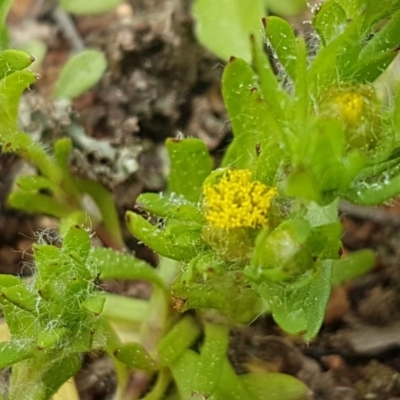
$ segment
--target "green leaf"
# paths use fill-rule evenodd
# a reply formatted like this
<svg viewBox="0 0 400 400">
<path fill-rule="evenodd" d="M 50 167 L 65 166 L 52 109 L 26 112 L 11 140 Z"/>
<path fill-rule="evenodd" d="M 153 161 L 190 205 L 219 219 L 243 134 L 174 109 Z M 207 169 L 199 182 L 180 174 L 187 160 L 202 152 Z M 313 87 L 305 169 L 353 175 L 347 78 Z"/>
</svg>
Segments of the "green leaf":
<svg viewBox="0 0 400 400">
<path fill-rule="evenodd" d="M 206 146 L 204 142 L 198 139 L 190 138 L 186 139 L 167 139 L 166 144 L 171 164 L 171 169 L 168 180 L 168 192 L 171 194 L 181 196 L 194 203 L 198 201 L 201 194 L 203 181 L 210 174 L 213 163 Z"/>
<path fill-rule="evenodd" d="M 307 205 L 307 211 L 305 217 L 305 219 L 309 222 L 311 227 L 316 227 L 334 223 L 338 222 L 338 199 L 335 199 L 332 203 L 322 206 L 314 202 L 309 202 Z"/>
<path fill-rule="evenodd" d="M 226 358 L 222 366 L 221 376 L 219 384 L 215 392 L 209 398 L 209 400 L 223 400 L 227 399 L 234 400 L 255 400 L 247 390 L 247 389 L 240 379 L 236 374 L 228 360 Z"/>
<path fill-rule="evenodd" d="M 347 192 L 343 194 L 343 198 L 360 205 L 378 205 L 400 194 L 400 175 L 398 175 L 388 181 L 369 183 L 362 181 L 358 181 L 353 184 Z"/>
<path fill-rule="evenodd" d="M 179 360 L 175 364 L 171 366 L 171 370 L 179 391 L 180 399 L 190 399 L 194 400 L 200 398 L 200 400 L 203 393 L 197 391 L 196 380 L 196 375 L 198 372 L 201 356 L 192 350 L 188 349 Z M 222 367 L 219 373 L 220 377 L 215 390 L 208 398 L 210 400 L 254 400 L 247 391 L 245 387 L 241 383 L 239 378 L 235 373 L 226 356 L 222 362 Z"/>
<path fill-rule="evenodd" d="M 156 270 L 144 261 L 137 258 L 132 255 L 104 248 L 92 248 L 90 255 L 90 262 L 96 264 L 101 272 L 100 277 L 102 279 L 130 279 L 147 281 L 157 285 L 165 291 L 166 291 L 165 284 L 159 276 Z"/>
<path fill-rule="evenodd" d="M 390 19 L 366 44 L 362 49 L 360 53 L 360 58 L 361 60 L 375 55 L 393 50 L 398 47 L 399 43 L 398 29 L 400 22 L 400 10 L 393 14 Z"/>
<path fill-rule="evenodd" d="M 71 211 L 65 204 L 60 202 L 52 197 L 47 195 L 33 192 L 27 192 L 20 190 L 18 190 L 11 193 L 8 199 L 8 202 L 11 207 L 22 210 L 29 213 L 50 215 L 54 216 L 58 218 L 66 217 Z"/>
<path fill-rule="evenodd" d="M 225 67 L 222 83 L 222 89 L 224 100 L 232 126 L 234 136 L 234 140 L 230 145 L 223 159 L 222 166 L 234 166 L 238 168 L 248 168 L 252 166 L 256 159 L 257 155 L 257 146 L 261 143 L 268 143 L 267 138 L 271 135 L 274 130 L 276 124 L 269 124 L 271 112 L 263 99 L 257 84 L 257 77 L 248 64 L 243 59 L 234 59 Z M 275 98 L 272 96 L 269 102 L 274 102 Z M 265 79 L 274 79 L 269 75 Z M 272 171 L 275 165 L 273 162 Z"/>
<path fill-rule="evenodd" d="M 91 247 L 91 238 L 89 234 L 83 226 L 75 225 L 71 226 L 63 240 L 62 252 L 68 254 L 73 250 L 77 252 L 82 260 L 86 261 L 90 251 Z"/>
<path fill-rule="evenodd" d="M 30 68 L 35 72 L 41 71 L 42 66 L 48 50 L 48 47 L 44 40 L 33 38 L 25 41 L 19 45 L 19 49 L 25 51 L 30 57 L 31 61 Z"/>
<path fill-rule="evenodd" d="M 2 122 L 0 134 L 0 141 L 4 146 L 7 145 L 7 133 L 17 130 L 17 123 L 18 107 L 21 96 L 24 90 L 36 81 L 36 77 L 31 71 L 17 71 L 8 75 L 0 80 L 0 119 Z"/>
<path fill-rule="evenodd" d="M 400 86 L 398 86 L 397 90 L 397 94 L 395 97 L 394 101 L 394 105 L 392 113 L 392 119 L 394 127 L 396 134 L 397 137 L 400 137 Z"/>
<path fill-rule="evenodd" d="M 19 277 L 12 275 L 4 274 L 0 274 L 0 290 L 4 288 L 5 288 L 18 285 L 21 283 L 21 279 Z"/>
<path fill-rule="evenodd" d="M 226 66 L 223 78 L 223 84 L 237 86 L 243 91 L 244 86 L 237 82 L 238 78 L 242 73 L 244 81 L 248 80 L 249 84 L 248 88 L 252 91 L 256 90 L 255 81 L 259 84 L 264 102 L 266 103 L 266 118 L 268 118 L 268 123 L 273 125 L 271 130 L 281 130 L 280 126 L 277 122 L 281 121 L 285 115 L 286 109 L 290 101 L 288 94 L 283 89 L 272 67 L 268 57 L 259 41 L 252 35 L 251 40 L 252 55 L 254 67 L 257 75 L 250 76 L 251 69 L 242 72 L 236 71 L 235 68 L 240 68 L 245 69 L 244 65 L 239 64 L 244 62 L 239 60 L 237 66 L 230 66 L 237 60 L 234 60 Z M 231 72 L 228 68 L 232 68 Z M 265 23 L 266 19 L 262 21 Z M 225 78 L 225 71 L 227 75 Z"/>
<path fill-rule="evenodd" d="M 398 53 L 398 49 L 390 51 L 379 53 L 376 55 L 369 58 L 363 58 L 357 63 L 353 69 L 352 78 L 353 81 L 359 83 L 369 83 L 375 81 L 390 64 L 394 59 Z"/>
<path fill-rule="evenodd" d="M 258 286 L 259 293 L 268 301 L 273 317 L 282 329 L 291 334 L 302 334 L 305 341 L 310 341 L 315 337 L 319 330 L 323 321 L 331 288 L 332 260 L 323 260 L 315 262 L 315 269 L 311 276 L 286 284 L 282 284 L 265 281 Z"/>
<path fill-rule="evenodd" d="M 356 2 L 358 7 L 356 11 L 358 14 L 361 6 L 365 15 L 363 15 L 365 21 L 364 23 L 366 27 L 372 26 L 377 22 L 384 19 L 389 17 L 396 12 L 400 10 L 400 5 L 398 0 L 383 0 L 378 2 L 374 0 L 357 0 Z M 339 0 L 344 2 L 347 0 Z M 351 16 L 348 17 L 351 18 Z"/>
<path fill-rule="evenodd" d="M 303 127 L 310 114 L 310 110 L 312 106 L 307 86 L 307 74 L 308 64 L 307 49 L 305 41 L 302 37 L 298 37 L 296 43 L 296 65 L 294 82 L 295 86 L 294 107 L 293 106 L 294 113 L 293 118 L 297 127 Z"/>
<path fill-rule="evenodd" d="M 323 117 L 316 119 L 305 129 L 301 131 L 301 135 L 293 146 L 295 152 L 293 158 L 294 170 L 290 173 L 286 183 L 286 194 L 290 196 L 296 196 L 324 204 L 332 202 L 339 192 L 346 189 L 365 164 L 366 160 L 359 151 L 355 150 L 346 154 L 346 142 L 345 133 L 339 120 Z M 352 140 L 360 142 L 360 146 L 366 143 L 367 138 L 357 137 Z"/>
<path fill-rule="evenodd" d="M 205 337 L 203 345 L 200 351 L 200 356 L 192 352 L 191 350 L 187 350 L 177 362 L 171 366 L 172 373 L 177 383 L 181 398 L 192 398 L 188 394 L 198 393 L 208 398 L 216 391 L 220 383 L 223 367 L 226 360 L 226 354 L 229 338 L 227 326 L 206 323 L 205 328 Z M 186 365 L 186 373 L 183 371 Z"/>
<path fill-rule="evenodd" d="M 251 268 L 246 269 L 249 273 L 252 270 L 256 275 L 255 280 L 259 275 L 259 279 L 267 279 L 276 282 L 280 282 L 303 274 L 312 264 L 311 252 L 305 244 L 310 234 L 310 226 L 307 220 L 300 219 L 290 219 L 281 223 L 276 229 L 271 232 L 266 228 L 257 235 L 255 247 L 251 261 Z"/>
<path fill-rule="evenodd" d="M 280 168 L 285 161 L 285 149 L 290 148 L 290 144 L 281 122 L 285 120 L 287 113 L 292 112 L 291 99 L 281 86 L 272 68 L 269 60 L 262 46 L 255 37 L 251 37 L 252 51 L 254 68 L 257 74 L 254 79 L 258 81 L 262 96 L 255 93 L 247 94 L 255 103 L 246 104 L 249 99 L 242 99 L 249 109 L 243 108 L 244 113 L 251 112 L 246 119 L 247 114 L 240 114 L 241 110 L 234 109 L 236 79 L 235 70 L 228 72 L 229 64 L 226 68 L 223 78 L 223 92 L 226 96 L 225 101 L 228 106 L 228 95 L 232 96 L 232 103 L 227 107 L 229 115 L 237 113 L 238 121 L 232 121 L 235 138 L 225 155 L 223 163 L 235 165 L 235 160 L 240 160 L 239 165 L 245 167 L 250 166 L 254 162 L 253 169 L 254 178 L 269 186 L 277 185 L 276 179 Z M 242 160 L 243 156 L 241 149 L 243 145 L 247 145 L 247 158 Z M 244 90 L 239 81 L 237 94 Z M 248 128 L 245 124 L 249 123 L 250 118 L 255 125 Z M 251 92 L 258 90 L 258 86 L 252 86 Z M 255 130 L 249 136 L 248 129 Z M 232 84 L 234 91 L 229 91 Z M 257 158 L 254 160 L 254 150 Z"/>
<path fill-rule="evenodd" d="M 200 356 L 194 351 L 188 348 L 184 353 L 171 367 L 171 371 L 179 392 L 179 399 L 191 399 L 194 391 L 193 378 L 197 372 L 198 364 Z"/>
<path fill-rule="evenodd" d="M 349 22 L 344 32 L 326 46 L 319 51 L 313 61 L 309 69 L 307 78 L 309 90 L 309 94 L 313 97 L 318 99 L 321 93 L 322 93 L 331 86 L 338 83 L 339 79 L 343 80 L 346 78 L 351 79 L 352 69 L 358 57 L 360 44 L 360 17 Z"/>
<path fill-rule="evenodd" d="M 122 345 L 114 351 L 114 355 L 117 359 L 130 367 L 134 368 L 141 369 L 148 371 L 152 371 L 158 369 L 156 361 L 152 359 L 148 353 L 140 343 L 128 343 Z"/>
<path fill-rule="evenodd" d="M 26 311 L 36 314 L 37 312 L 37 294 L 29 290 L 21 284 L 19 285 L 11 286 L 6 288 L 1 291 L 1 296 L 18 307 Z"/>
<path fill-rule="evenodd" d="M 293 29 L 290 24 L 281 18 L 275 16 L 271 16 L 266 19 L 265 30 L 270 43 L 280 62 L 285 69 L 287 74 L 293 79 L 295 78 L 297 48 L 295 35 Z"/>
<path fill-rule="evenodd" d="M 203 345 L 200 352 L 200 359 L 198 364 L 197 373 L 193 376 L 194 386 L 195 391 L 203 394 L 207 399 L 216 389 L 220 383 L 223 365 L 225 361 L 229 338 L 229 326 L 210 323 L 205 323 L 205 337 Z"/>
<path fill-rule="evenodd" d="M 102 76 L 107 66 L 106 60 L 102 52 L 95 50 L 85 50 L 69 59 L 62 69 L 54 90 L 54 96 L 58 99 L 72 99 L 84 93 L 98 82 Z"/>
<path fill-rule="evenodd" d="M 32 356 L 32 343 L 22 340 L 13 340 L 9 342 L 0 342 L 0 369 L 6 368 L 18 362 L 26 359 Z"/>
<path fill-rule="evenodd" d="M 6 19 L 10 8 L 12 3 L 12 0 L 2 0 L 0 3 L 0 48 L 5 48 L 9 46 L 9 39 L 7 30 L 6 25 Z"/>
<path fill-rule="evenodd" d="M 86 14 L 98 14 L 113 10 L 115 8 L 122 3 L 122 0 L 104 0 L 100 1 L 96 0 L 87 0 L 83 2 L 79 0 L 60 0 L 60 4 L 63 9 L 73 14 L 85 15 Z"/>
<path fill-rule="evenodd" d="M 334 261 L 332 273 L 332 285 L 339 285 L 343 283 L 354 279 L 365 274 L 374 266 L 376 258 L 375 252 L 369 249 L 364 249 L 352 253 L 345 257 Z"/>
<path fill-rule="evenodd" d="M 319 35 L 324 45 L 328 45 L 330 43 L 343 33 L 347 25 L 347 16 L 345 11 L 338 2 L 329 1 L 325 1 L 320 7 L 320 8 L 314 17 L 312 22 L 314 28 Z"/>
<path fill-rule="evenodd" d="M 232 56 L 239 57 L 244 59 L 250 63 L 251 57 L 250 45 L 248 39 L 251 34 L 256 35 L 261 39 L 260 31 L 261 19 L 265 14 L 264 4 L 264 0 L 253 0 L 250 7 L 247 3 L 241 0 L 222 0 L 218 1 L 210 0 L 195 0 L 192 11 L 197 21 L 196 28 L 196 33 L 200 42 L 224 60 L 228 60 Z"/>
<path fill-rule="evenodd" d="M 153 225 L 142 217 L 135 213 L 128 211 L 126 214 L 128 228 L 134 236 L 160 255 L 172 259 L 182 261 L 190 261 L 201 250 L 203 246 L 201 238 L 201 227 L 197 226 L 192 226 L 185 223 L 177 222 L 172 223 L 172 221 L 167 225 L 166 229 L 160 229 Z"/>
<path fill-rule="evenodd" d="M 48 350 L 55 347 L 58 343 L 59 346 L 61 340 L 69 333 L 67 328 L 58 328 L 39 332 L 37 338 L 36 342 L 36 346 L 40 351 L 44 350 Z"/>
<path fill-rule="evenodd" d="M 82 364 L 82 359 L 80 354 L 69 354 L 64 356 L 63 356 L 61 360 L 57 359 L 54 362 L 48 369 L 44 370 L 41 379 L 41 385 L 45 394 L 43 398 L 47 399 L 51 398 L 64 383 L 78 372 Z"/>
<path fill-rule="evenodd" d="M 288 175 L 286 182 L 285 192 L 286 196 L 293 197 L 298 197 L 309 200 L 314 202 L 321 203 L 322 201 L 321 195 L 318 189 L 318 183 L 311 173 L 304 169 L 304 167 L 300 167 L 295 170 Z"/>
<path fill-rule="evenodd" d="M 22 70 L 30 66 L 35 59 L 26 52 L 21 50 L 8 49 L 0 52 L 0 79 L 2 79 L 13 72 Z"/>
<path fill-rule="evenodd" d="M 203 219 L 202 215 L 199 209 L 182 197 L 173 196 L 167 197 L 154 193 L 143 193 L 137 199 L 136 206 L 154 215 L 165 218 L 170 218 L 185 221 L 189 221 L 201 223 Z"/>
<path fill-rule="evenodd" d="M 89 298 L 89 299 L 82 303 L 81 307 L 85 310 L 95 315 L 95 316 L 99 316 L 102 312 L 105 304 L 106 298 L 104 294 L 100 293 L 93 296 Z"/>
<path fill-rule="evenodd" d="M 13 338 L 16 338 L 24 340 L 34 337 L 37 333 L 36 329 L 37 327 L 37 315 L 31 312 L 20 308 L 4 299 L 2 302 L 2 312 L 5 318 L 11 334 Z"/>
<path fill-rule="evenodd" d="M 59 259 L 60 250 L 56 246 L 50 245 L 41 245 L 36 243 L 32 246 L 34 253 L 35 264 L 38 272 L 35 283 L 38 290 L 42 290 L 45 297 L 48 292 L 47 288 L 49 282 L 54 282 L 61 272 L 62 266 L 60 266 Z M 51 292 L 51 297 L 53 294 Z"/>
<path fill-rule="evenodd" d="M 359 14 L 359 12 L 361 5 L 365 4 L 365 0 L 329 0 L 330 3 L 338 3 L 345 11 L 348 19 L 352 19 Z"/>
<path fill-rule="evenodd" d="M 142 323 L 148 320 L 150 309 L 148 300 L 146 300 L 107 293 L 105 295 L 105 303 L 102 312 L 102 317 L 101 322 L 103 323 L 105 318 L 109 322 L 115 323 L 120 326 L 129 325 L 129 329 L 135 336 L 135 326 L 139 330 Z M 113 347 L 114 348 L 118 347 L 116 343 Z M 127 308 L 131 312 L 126 313 Z"/>
<path fill-rule="evenodd" d="M 192 346 L 201 334 L 201 330 L 197 322 L 189 315 L 185 315 L 172 327 L 164 337 L 162 337 L 158 345 L 158 351 L 160 362 L 162 366 L 168 366 L 175 362 L 185 351 Z"/>
<path fill-rule="evenodd" d="M 18 187 L 24 191 L 34 191 L 41 190 L 45 189 L 50 190 L 54 188 L 54 183 L 50 181 L 47 177 L 34 175 L 25 175 L 27 176 L 22 176 L 18 177 L 15 183 L 17 187 Z"/>
<path fill-rule="evenodd" d="M 253 400 L 263 400 L 267 398 L 270 400 L 301 400 L 306 399 L 309 391 L 308 387 L 301 381 L 290 375 L 279 373 L 260 373 L 243 374 L 239 377 L 241 382 L 246 388 Z"/>
</svg>

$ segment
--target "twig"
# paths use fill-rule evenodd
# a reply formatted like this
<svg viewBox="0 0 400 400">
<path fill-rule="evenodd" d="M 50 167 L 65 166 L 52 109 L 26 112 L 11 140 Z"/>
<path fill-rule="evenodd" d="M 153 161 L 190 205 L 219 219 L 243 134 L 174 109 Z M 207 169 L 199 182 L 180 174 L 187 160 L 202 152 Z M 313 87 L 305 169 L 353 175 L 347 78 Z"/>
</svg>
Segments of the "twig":
<svg viewBox="0 0 400 400">
<path fill-rule="evenodd" d="M 394 213 L 390 211 L 383 208 L 368 206 L 363 206 L 355 205 L 346 201 L 341 201 L 339 209 L 340 213 L 344 215 L 344 216 L 348 216 L 366 220 L 383 225 L 400 226 L 400 214 Z"/>
<path fill-rule="evenodd" d="M 78 52 L 83 51 L 85 47 L 84 43 L 82 39 L 78 33 L 72 20 L 70 16 L 60 7 L 56 6 L 53 11 L 53 16 L 60 28 L 64 35 L 70 42 L 72 48 L 74 52 Z"/>
</svg>

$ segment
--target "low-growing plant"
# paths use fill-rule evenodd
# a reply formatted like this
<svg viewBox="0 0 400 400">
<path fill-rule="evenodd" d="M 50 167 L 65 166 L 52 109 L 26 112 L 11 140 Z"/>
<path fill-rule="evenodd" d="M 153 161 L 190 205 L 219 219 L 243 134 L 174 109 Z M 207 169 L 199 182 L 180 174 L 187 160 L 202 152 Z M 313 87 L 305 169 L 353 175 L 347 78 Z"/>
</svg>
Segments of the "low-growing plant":
<svg viewBox="0 0 400 400">
<path fill-rule="evenodd" d="M 11 341 L 0 343 L 0 368 L 12 366 L 9 388 L 2 395 L 7 399 L 47 399 L 80 368 L 83 353 L 96 349 L 104 350 L 113 359 L 118 376 L 116 399 L 136 399 L 127 386 L 129 369 L 144 370 L 151 386 L 143 399 L 304 399 L 308 388 L 294 377 L 277 373 L 252 373 L 237 375 L 227 356 L 230 327 L 249 322 L 268 312 L 285 332 L 302 336 L 306 343 L 315 337 L 322 324 L 331 287 L 365 272 L 373 266 L 374 254 L 366 249 L 341 259 L 341 226 L 337 210 L 341 198 L 362 205 L 380 204 L 399 194 L 400 95 L 384 103 L 377 94 L 373 84 L 396 56 L 399 43 L 397 29 L 400 22 L 400 0 L 328 0 L 320 6 L 312 21 L 320 43 L 308 50 L 303 36 L 296 37 L 292 27 L 283 19 L 273 16 L 262 19 L 271 58 L 265 53 L 259 36 L 251 35 L 248 61 L 232 57 L 225 69 L 221 88 L 234 136 L 218 169 L 201 139 L 168 139 L 166 143 L 171 165 L 167 189 L 164 194 L 145 193 L 138 197 L 135 211 L 126 212 L 127 226 L 134 236 L 161 256 L 157 270 L 127 253 L 92 246 L 88 228 L 82 225 L 87 215 L 82 198 L 90 195 L 100 208 L 102 219 L 92 221 L 95 232 L 100 225 L 119 250 L 123 248 L 115 207 L 108 192 L 97 183 L 78 179 L 68 169 L 69 140 L 61 139 L 54 145 L 54 156 L 49 156 L 42 146 L 17 129 L 17 107 L 22 91 L 36 80 L 34 74 L 23 69 L 31 62 L 26 53 L 7 50 L 0 53 L 1 141 L 3 151 L 13 151 L 36 166 L 41 175 L 17 178 L 19 189 L 10 195 L 10 204 L 26 211 L 46 213 L 61 218 L 61 244 L 41 243 L 34 246 L 33 280 L 4 275 L 0 276 L 1 307 L 11 333 Z M 142 279 L 154 285 L 150 300 L 130 299 L 102 292 L 97 286 L 98 279 Z"/>
</svg>

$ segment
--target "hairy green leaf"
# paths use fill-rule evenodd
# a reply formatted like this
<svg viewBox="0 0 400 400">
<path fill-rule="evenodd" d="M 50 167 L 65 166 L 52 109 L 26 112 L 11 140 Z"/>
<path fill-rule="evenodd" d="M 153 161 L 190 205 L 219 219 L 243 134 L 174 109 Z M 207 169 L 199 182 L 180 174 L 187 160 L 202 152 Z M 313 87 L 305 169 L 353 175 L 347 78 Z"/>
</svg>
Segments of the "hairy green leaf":
<svg viewBox="0 0 400 400">
<path fill-rule="evenodd" d="M 210 174 L 212 167 L 212 160 L 209 154 L 206 146 L 204 142 L 198 139 L 189 138 L 187 139 L 167 139 L 166 144 L 171 164 L 171 169 L 168 180 L 168 192 L 172 195 L 182 196 L 188 200 L 194 203 L 198 202 L 201 192 L 204 179 Z"/>
<path fill-rule="evenodd" d="M 296 66 L 296 55 L 297 51 L 296 40 L 293 29 L 290 24 L 281 18 L 275 16 L 271 16 L 266 19 L 265 28 L 266 33 L 271 45 L 287 74 L 293 79 L 295 78 Z"/>
</svg>

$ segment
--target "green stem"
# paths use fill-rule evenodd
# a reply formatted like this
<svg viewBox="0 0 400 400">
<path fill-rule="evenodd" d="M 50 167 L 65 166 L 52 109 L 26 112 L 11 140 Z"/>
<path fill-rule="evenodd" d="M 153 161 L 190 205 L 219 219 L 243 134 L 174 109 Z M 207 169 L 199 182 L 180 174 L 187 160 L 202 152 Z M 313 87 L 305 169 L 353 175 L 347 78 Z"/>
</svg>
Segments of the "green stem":
<svg viewBox="0 0 400 400">
<path fill-rule="evenodd" d="M 38 368 L 33 368 L 32 362 L 28 361 L 26 362 L 21 362 L 16 364 L 12 367 L 12 371 L 8 400 L 48 400 L 46 396 L 46 387 L 41 383 L 41 373 L 43 370 L 43 366 L 35 366 Z"/>
<path fill-rule="evenodd" d="M 159 371 L 156 383 L 151 392 L 146 395 L 142 400 L 159 400 L 164 399 L 165 392 L 169 385 L 172 377 L 170 372 L 169 369 L 165 368 Z"/>
<path fill-rule="evenodd" d="M 171 302 L 172 299 L 167 299 L 161 289 L 154 286 L 153 293 L 150 301 L 149 312 L 147 321 L 143 324 L 141 332 L 142 344 L 150 354 L 156 354 L 158 344 L 176 318 L 174 317 Z M 167 258 L 161 258 L 158 271 L 161 278 L 165 283 L 167 287 L 170 287 L 180 267 L 180 263 Z"/>
<path fill-rule="evenodd" d="M 113 243 L 112 248 L 119 250 L 124 250 L 125 246 L 122 235 L 122 233 L 117 211 L 112 196 L 102 185 L 97 182 L 85 179 L 79 179 L 77 182 L 79 188 L 90 196 L 95 202 L 101 213 L 103 224 L 110 238 L 112 238 Z"/>
</svg>

